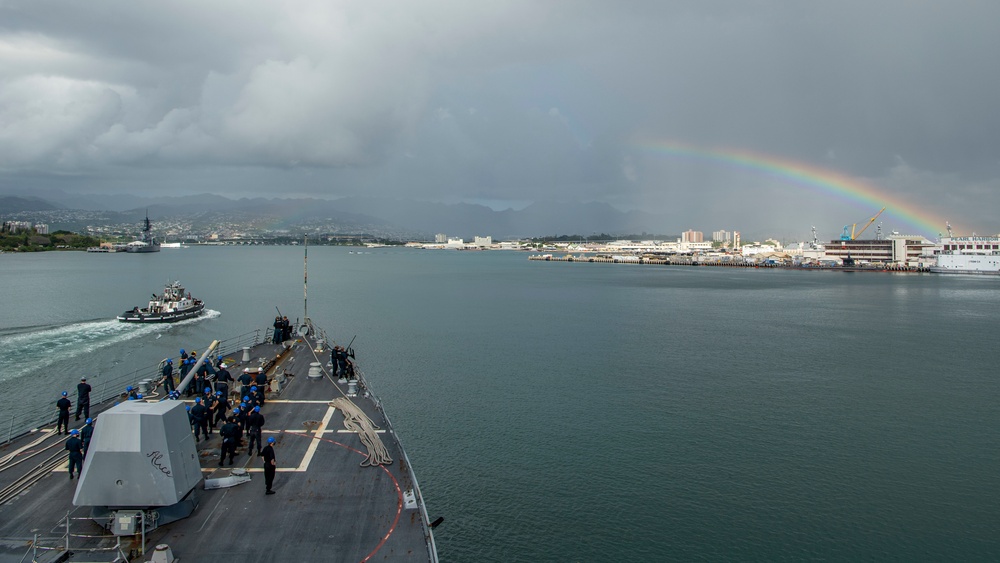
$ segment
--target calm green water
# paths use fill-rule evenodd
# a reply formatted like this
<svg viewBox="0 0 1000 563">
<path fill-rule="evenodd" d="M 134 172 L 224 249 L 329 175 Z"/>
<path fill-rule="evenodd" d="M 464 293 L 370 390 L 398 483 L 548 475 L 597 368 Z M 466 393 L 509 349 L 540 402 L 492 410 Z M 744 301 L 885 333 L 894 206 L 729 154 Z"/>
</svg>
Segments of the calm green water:
<svg viewBox="0 0 1000 563">
<path fill-rule="evenodd" d="M 1000 328 L 1000 279 L 961 277 L 528 262 L 525 253 L 377 250 L 351 255 L 346 248 L 309 248 L 309 314 L 338 342 L 354 341 L 361 365 L 386 406 L 414 464 L 432 517 L 446 517 L 436 536 L 442 561 L 875 560 L 1000 560 L 1000 421 L 997 338 Z M 302 249 L 293 247 L 168 249 L 153 255 L 90 255 L 75 253 L 0 256 L 0 278 L 9 294 L 0 304 L 0 420 L 26 397 L 44 404 L 80 377 L 143 364 L 271 323 L 276 305 L 291 318 L 302 316 Z M 179 279 L 214 312 L 205 319 L 170 327 L 132 327 L 108 321 L 117 313 L 143 302 L 169 279 Z"/>
</svg>

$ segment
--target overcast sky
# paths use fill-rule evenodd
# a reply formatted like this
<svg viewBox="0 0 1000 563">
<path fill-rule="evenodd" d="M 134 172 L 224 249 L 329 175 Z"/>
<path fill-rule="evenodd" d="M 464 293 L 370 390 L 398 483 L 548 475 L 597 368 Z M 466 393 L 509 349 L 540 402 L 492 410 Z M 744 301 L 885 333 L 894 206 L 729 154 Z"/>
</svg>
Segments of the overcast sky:
<svg viewBox="0 0 1000 563">
<path fill-rule="evenodd" d="M 1000 232 L 1000 31 L 1000 2 L 849 1 L 530 1 L 211 1 L 183 2 L 0 0 L 0 190 L 53 188 L 82 193 L 215 193 L 231 196 L 371 196 L 488 203 L 495 208 L 521 207 L 536 199 L 594 201 L 664 214 L 663 231 L 731 229 L 805 234 L 816 224 L 822 238 L 834 238 L 845 223 L 861 222 L 879 209 L 722 161 L 683 158 L 642 148 L 642 144 L 668 139 L 706 148 L 741 149 L 835 171 L 885 194 L 885 204 L 902 201 L 965 232 Z M 887 229 L 915 230 L 892 205 L 883 217 Z"/>
</svg>

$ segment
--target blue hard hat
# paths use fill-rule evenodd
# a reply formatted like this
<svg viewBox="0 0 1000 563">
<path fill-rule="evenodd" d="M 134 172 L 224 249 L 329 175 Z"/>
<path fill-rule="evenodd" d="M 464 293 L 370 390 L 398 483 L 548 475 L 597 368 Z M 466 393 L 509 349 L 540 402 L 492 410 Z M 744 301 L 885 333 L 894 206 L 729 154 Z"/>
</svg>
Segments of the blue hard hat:
<svg viewBox="0 0 1000 563">
<path fill-rule="evenodd" d="M 168 358 L 165 363 L 172 364 L 172 359 Z"/>
<path fill-rule="evenodd" d="M 92 419 L 91 418 L 87 418 L 85 421 L 85 424 L 89 424 L 88 425 L 92 423 Z"/>
<path fill-rule="evenodd" d="M 252 391 L 256 391 L 257 390 L 257 386 L 252 386 L 250 390 Z"/>
<path fill-rule="evenodd" d="M 206 387 L 204 391 L 206 393 L 211 393 L 211 388 L 207 387 Z"/>
<path fill-rule="evenodd" d="M 275 438 L 273 437 L 268 437 L 267 442 L 270 444 L 275 442 Z"/>
<path fill-rule="evenodd" d="M 255 406 L 254 409 L 255 412 L 260 412 L 260 406 Z"/>
<path fill-rule="evenodd" d="M 238 408 L 242 409 L 246 409 L 247 408 L 247 404 L 245 403 L 241 403 Z"/>
<path fill-rule="evenodd" d="M 180 353 L 183 354 L 185 353 L 185 350 L 184 349 L 180 349 Z"/>
<path fill-rule="evenodd" d="M 223 392 L 222 391 L 218 391 L 217 390 L 216 395 L 222 396 L 223 394 Z"/>
<path fill-rule="evenodd" d="M 200 397 L 196 397 L 195 399 L 195 403 L 199 403 L 201 402 L 201 398 Z"/>
<path fill-rule="evenodd" d="M 249 402 L 249 396 L 244 396 L 243 399 L 244 402 Z"/>
<path fill-rule="evenodd" d="M 75 436 L 79 434 L 79 431 L 76 429 L 74 429 L 70 431 L 71 436 L 72 435 Z"/>
<path fill-rule="evenodd" d="M 220 355 L 218 357 L 217 355 L 217 360 L 222 360 L 224 356 Z"/>
<path fill-rule="evenodd" d="M 62 393 L 62 397 L 63 395 L 64 397 L 67 396 L 67 392 L 65 391 L 63 391 Z"/>
<path fill-rule="evenodd" d="M 138 399 L 142 399 L 143 395 L 141 393 L 137 393 L 137 397 Z"/>
<path fill-rule="evenodd" d="M 133 389 L 133 387 L 131 386 L 127 386 L 126 391 L 132 391 Z"/>
<path fill-rule="evenodd" d="M 188 411 L 190 411 L 191 407 L 189 405 L 185 405 L 185 409 Z"/>
</svg>

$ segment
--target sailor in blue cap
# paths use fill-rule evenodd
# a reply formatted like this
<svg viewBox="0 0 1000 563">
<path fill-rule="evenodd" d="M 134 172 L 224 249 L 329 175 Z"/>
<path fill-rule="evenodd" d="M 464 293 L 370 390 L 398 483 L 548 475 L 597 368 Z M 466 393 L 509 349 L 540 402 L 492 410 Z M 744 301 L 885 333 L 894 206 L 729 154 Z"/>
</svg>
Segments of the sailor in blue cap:
<svg viewBox="0 0 1000 563">
<path fill-rule="evenodd" d="M 60 399 L 55 402 L 58 409 L 57 431 L 57 435 L 61 435 L 64 431 L 68 433 L 69 431 L 68 425 L 70 413 L 69 412 L 72 405 L 71 401 L 67 398 L 68 394 L 66 391 L 62 391 Z"/>
<path fill-rule="evenodd" d="M 205 406 L 203 405 L 200 397 L 195 397 L 195 405 L 192 407 L 190 412 L 195 424 L 194 432 L 196 437 L 196 442 L 200 440 L 200 434 L 204 434 L 206 439 L 208 438 L 207 418 L 208 412 Z"/>
<path fill-rule="evenodd" d="M 215 393 L 214 413 L 215 423 L 221 427 L 226 421 L 226 414 L 229 409 L 230 405 L 226 397 L 221 390 Z"/>
<path fill-rule="evenodd" d="M 267 495 L 274 494 L 272 487 L 276 469 L 276 460 L 274 450 L 272 446 L 275 442 L 275 437 L 268 437 L 267 441 L 267 445 L 260 454 L 263 458 L 266 492 Z"/>
<path fill-rule="evenodd" d="M 93 434 L 94 429 L 92 424 L 93 420 L 90 418 L 86 418 L 84 427 L 80 430 L 80 437 L 82 441 L 83 451 L 84 458 L 86 456 L 88 451 L 90 442 Z"/>
<path fill-rule="evenodd" d="M 222 438 L 222 445 L 219 466 L 222 467 L 225 465 L 225 459 L 228 454 L 230 466 L 232 465 L 235 454 L 239 430 L 235 417 L 231 417 L 220 427 L 220 435 Z"/>
<path fill-rule="evenodd" d="M 257 455 L 261 455 L 262 441 L 262 428 L 265 422 L 265 418 L 260 412 L 260 407 L 256 405 L 247 417 L 247 424 L 249 437 L 248 450 L 248 454 L 252 455 L 256 443 Z"/>
<path fill-rule="evenodd" d="M 65 448 L 69 453 L 69 479 L 74 479 L 74 469 L 76 469 L 78 475 L 82 470 L 83 454 L 83 444 L 79 437 L 79 430 L 73 429 L 70 433 L 71 437 L 65 442 Z"/>
</svg>

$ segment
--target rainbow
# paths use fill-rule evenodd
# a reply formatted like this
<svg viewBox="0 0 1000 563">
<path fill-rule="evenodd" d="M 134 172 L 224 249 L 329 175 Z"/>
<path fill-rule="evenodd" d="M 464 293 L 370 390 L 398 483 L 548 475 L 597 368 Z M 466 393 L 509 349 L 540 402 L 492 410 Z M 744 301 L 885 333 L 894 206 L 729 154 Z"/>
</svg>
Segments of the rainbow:
<svg viewBox="0 0 1000 563">
<path fill-rule="evenodd" d="M 933 237 L 945 228 L 945 220 L 904 200 L 898 196 L 893 196 L 865 182 L 834 171 L 806 163 L 744 149 L 716 147 L 704 147 L 673 140 L 638 141 L 633 145 L 642 150 L 664 155 L 721 164 L 768 175 L 797 186 L 855 204 L 873 214 L 881 208 L 886 207 L 885 215 L 891 217 L 917 229 L 916 234 Z"/>
</svg>

